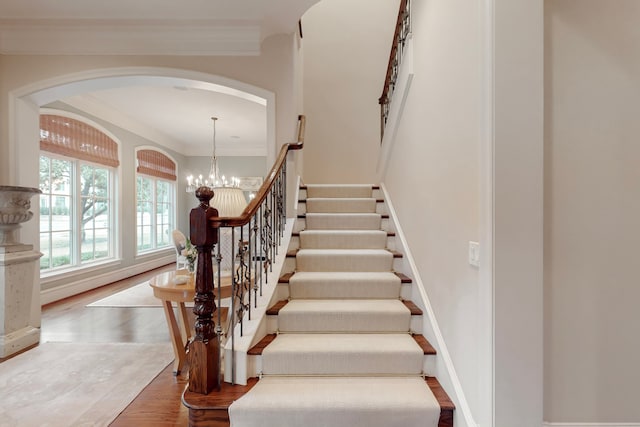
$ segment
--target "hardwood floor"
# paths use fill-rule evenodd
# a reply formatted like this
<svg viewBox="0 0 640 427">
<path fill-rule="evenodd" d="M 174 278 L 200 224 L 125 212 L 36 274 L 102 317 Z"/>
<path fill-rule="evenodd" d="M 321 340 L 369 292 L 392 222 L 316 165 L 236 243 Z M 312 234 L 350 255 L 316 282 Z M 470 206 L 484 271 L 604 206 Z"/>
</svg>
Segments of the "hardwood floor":
<svg viewBox="0 0 640 427">
<path fill-rule="evenodd" d="M 134 308 L 86 307 L 87 304 L 147 280 L 158 273 L 175 269 L 174 263 L 164 267 L 129 278 L 43 307 L 42 315 L 41 342 L 52 341 L 77 342 L 135 342 L 148 343 L 169 341 L 169 333 L 162 308 L 138 307 Z M 180 376 L 174 376 L 170 363 L 114 421 L 110 426 L 121 427 L 151 427 L 188 426 L 188 409 L 181 404 L 181 397 L 187 383 L 188 367 Z"/>
</svg>

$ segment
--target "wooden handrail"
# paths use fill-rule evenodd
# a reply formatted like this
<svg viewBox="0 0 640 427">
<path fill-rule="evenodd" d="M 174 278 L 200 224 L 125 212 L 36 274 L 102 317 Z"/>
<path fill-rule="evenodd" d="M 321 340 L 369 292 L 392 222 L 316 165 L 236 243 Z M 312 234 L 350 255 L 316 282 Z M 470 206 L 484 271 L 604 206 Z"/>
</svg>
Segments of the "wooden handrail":
<svg viewBox="0 0 640 427">
<path fill-rule="evenodd" d="M 240 216 L 236 217 L 215 217 L 210 220 L 214 227 L 229 227 L 242 226 L 248 223 L 251 218 L 255 215 L 259 207 L 263 203 L 275 181 L 285 161 L 289 151 L 302 149 L 304 144 L 304 138 L 306 123 L 306 117 L 303 115 L 298 115 L 298 126 L 297 141 L 292 143 L 285 143 L 281 148 L 278 156 L 273 166 L 256 195 L 249 203 Z"/>
<path fill-rule="evenodd" d="M 382 94 L 378 100 L 381 107 L 381 138 L 384 134 L 384 130 L 388 115 L 389 105 L 395 86 L 399 67 L 407 34 L 410 32 L 410 0 L 401 0 L 394 33 Z"/>
</svg>

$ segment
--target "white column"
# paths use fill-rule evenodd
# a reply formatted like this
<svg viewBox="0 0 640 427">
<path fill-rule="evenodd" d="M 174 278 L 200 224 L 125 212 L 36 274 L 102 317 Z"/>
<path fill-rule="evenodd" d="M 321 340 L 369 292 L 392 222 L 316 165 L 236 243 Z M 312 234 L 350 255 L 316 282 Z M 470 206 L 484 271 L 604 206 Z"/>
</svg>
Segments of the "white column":
<svg viewBox="0 0 640 427">
<path fill-rule="evenodd" d="M 26 223 L 32 219 L 33 213 L 29 211 L 31 198 L 41 190 L 31 187 L 0 186 L 0 305 L 3 309 L 0 313 L 0 358 L 6 357 L 39 342 L 40 335 L 39 324 L 39 316 L 34 320 L 32 309 L 34 293 L 34 285 L 36 281 L 37 263 L 42 254 L 31 245 L 22 244 L 17 239 L 17 235 L 22 223 Z"/>
</svg>

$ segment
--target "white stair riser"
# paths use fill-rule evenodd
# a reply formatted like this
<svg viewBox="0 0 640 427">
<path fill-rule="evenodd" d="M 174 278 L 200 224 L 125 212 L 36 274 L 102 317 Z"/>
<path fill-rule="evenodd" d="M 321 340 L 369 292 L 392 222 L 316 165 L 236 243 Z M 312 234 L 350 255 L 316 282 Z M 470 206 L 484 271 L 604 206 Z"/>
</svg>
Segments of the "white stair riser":
<svg viewBox="0 0 640 427">
<path fill-rule="evenodd" d="M 293 232 L 299 232 L 305 229 L 306 229 L 306 222 L 305 218 L 297 218 L 293 229 Z M 381 230 L 388 231 L 395 231 L 390 227 L 390 223 L 389 218 L 382 218 L 381 220 L 379 229 Z"/>
<path fill-rule="evenodd" d="M 383 193 L 381 189 L 372 189 L 372 191 L 370 197 L 374 198 L 379 199 L 383 198 Z M 306 189 L 303 188 L 299 190 L 298 200 L 303 200 L 308 199 L 309 195 Z"/>
<path fill-rule="evenodd" d="M 308 185 L 306 191 L 307 198 L 321 198 L 325 197 L 336 198 L 353 198 L 372 197 L 373 193 L 372 187 L 367 185 Z"/>
<path fill-rule="evenodd" d="M 423 330 L 423 317 L 420 315 L 411 315 L 410 321 L 409 332 L 416 334 L 422 334 Z M 280 331 L 278 324 L 278 316 L 274 315 L 266 315 L 267 323 L 267 334 L 276 333 Z M 286 295 L 281 299 L 287 299 Z M 325 329 L 319 332 L 327 332 Z M 352 332 L 351 330 L 346 332 Z"/>
<path fill-rule="evenodd" d="M 395 236 L 386 236 L 385 244 L 381 247 L 392 251 L 396 250 L 397 246 L 396 247 Z M 291 237 L 289 246 L 288 251 L 296 250 L 301 248 L 300 243 L 300 239 L 299 235 L 295 235 Z M 356 244 L 352 246 L 357 246 Z M 361 246 L 357 248 L 362 248 Z"/>
<path fill-rule="evenodd" d="M 323 214 L 307 213 L 305 219 L 305 229 L 324 230 L 380 230 L 382 225 L 382 219 L 380 215 L 375 213 L 367 214 Z"/>
<path fill-rule="evenodd" d="M 264 374 L 269 375 L 418 375 L 422 373 L 425 362 L 420 358 L 402 354 L 395 355 L 391 357 L 377 352 L 368 355 L 341 353 L 323 353 L 313 352 L 307 353 L 301 352 L 290 356 L 285 359 L 279 355 L 270 356 L 263 354 L 262 366 Z"/>
<path fill-rule="evenodd" d="M 389 252 L 374 254 L 363 253 L 363 254 L 356 253 L 350 254 L 328 252 L 324 255 L 307 254 L 300 251 L 296 257 L 296 271 L 303 271 L 366 272 L 385 272 L 392 271 L 393 265 L 393 255 Z"/>
<path fill-rule="evenodd" d="M 347 231 L 342 232 L 336 231 L 322 232 L 312 231 L 302 231 L 300 234 L 300 242 L 301 248 L 310 249 L 385 249 L 387 244 L 388 239 L 386 233 L 378 230 L 374 231 L 355 232 Z"/>
<path fill-rule="evenodd" d="M 311 198 L 306 200 L 306 209 L 308 213 L 375 213 L 377 204 L 376 199 L 370 198 L 347 199 L 343 198 L 332 199 L 326 198 L 318 199 Z"/>
<path fill-rule="evenodd" d="M 386 332 L 395 332 L 399 333 L 408 332 L 411 324 L 411 318 L 409 314 L 404 316 L 400 315 L 388 315 L 376 314 L 372 319 L 371 315 L 342 313 L 327 316 L 320 313 L 308 314 L 292 314 L 280 313 L 278 321 L 278 330 L 284 333 L 309 332 L 332 333 L 330 332 L 343 333 L 354 333 L 361 332 L 365 333 Z"/>
<path fill-rule="evenodd" d="M 423 325 L 423 316 L 421 315 L 412 315 L 410 321 L 410 331 L 415 334 L 422 334 Z"/>
<path fill-rule="evenodd" d="M 383 202 L 376 202 L 376 207 L 374 212 L 384 215 L 389 213 L 385 203 Z M 298 202 L 297 214 L 305 214 L 308 212 L 307 207 L 307 203 L 305 202 Z"/>
<path fill-rule="evenodd" d="M 352 285 L 348 290 L 343 284 L 335 283 L 323 287 L 313 284 L 296 284 L 291 288 L 289 284 L 280 284 L 279 288 L 284 288 L 279 293 L 280 299 L 286 299 L 290 298 L 299 299 L 323 299 L 334 298 L 338 299 L 353 298 L 375 298 L 396 298 L 399 296 L 407 295 L 407 300 L 411 295 L 411 284 L 393 285 L 382 285 L 374 288 L 370 285 L 365 283 Z"/>
<path fill-rule="evenodd" d="M 257 377 L 264 374 L 263 369 L 262 355 L 252 355 L 247 357 L 247 373 L 249 377 Z M 436 372 L 436 358 L 432 355 L 424 355 L 422 363 L 422 370 L 421 374 L 428 376 L 434 376 Z"/>
</svg>

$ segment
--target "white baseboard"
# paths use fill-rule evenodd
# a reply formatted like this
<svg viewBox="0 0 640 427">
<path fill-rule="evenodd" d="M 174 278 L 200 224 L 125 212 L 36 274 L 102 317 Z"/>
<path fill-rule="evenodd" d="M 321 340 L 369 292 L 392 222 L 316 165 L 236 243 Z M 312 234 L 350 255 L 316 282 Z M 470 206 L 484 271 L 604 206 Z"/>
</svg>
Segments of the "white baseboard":
<svg viewBox="0 0 640 427">
<path fill-rule="evenodd" d="M 168 264 L 175 261 L 175 256 L 172 252 L 172 254 L 136 264 L 132 266 L 128 266 L 117 270 L 92 276 L 49 289 L 42 290 L 40 294 L 41 305 L 47 304 L 112 283 Z"/>
<path fill-rule="evenodd" d="M 551 422 L 544 422 L 542 427 L 640 427 L 640 422 L 628 423 L 590 423 L 572 422 L 568 423 L 564 422 L 557 423 Z"/>
</svg>

